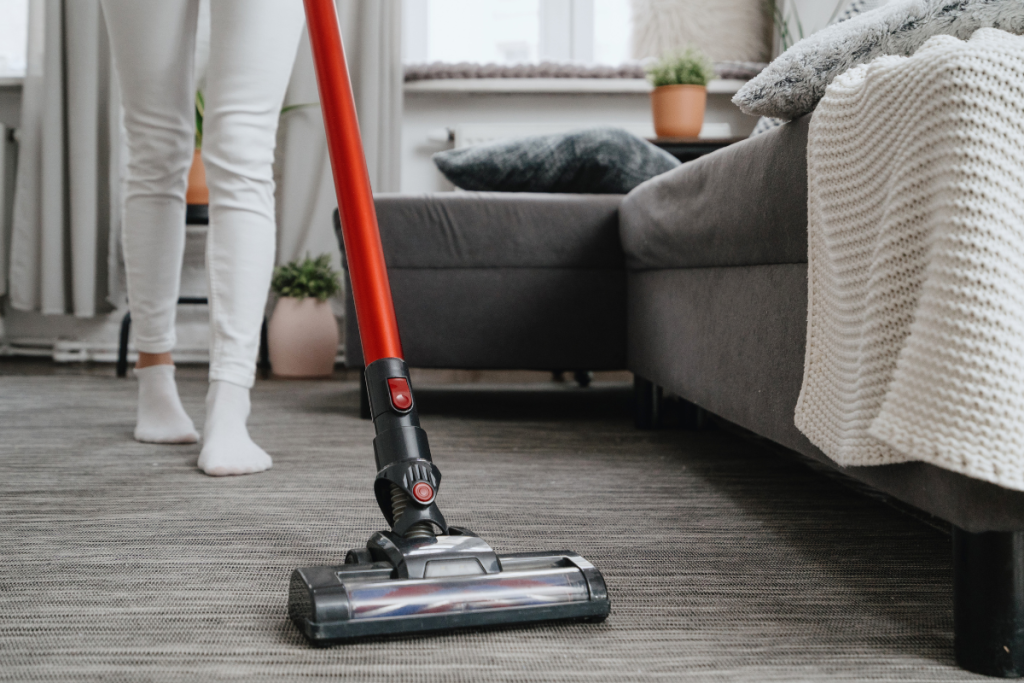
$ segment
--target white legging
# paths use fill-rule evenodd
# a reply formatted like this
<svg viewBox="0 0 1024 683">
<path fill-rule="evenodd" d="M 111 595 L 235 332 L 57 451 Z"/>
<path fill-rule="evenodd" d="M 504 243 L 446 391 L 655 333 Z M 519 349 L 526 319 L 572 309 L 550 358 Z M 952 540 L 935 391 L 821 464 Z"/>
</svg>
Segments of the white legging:
<svg viewBox="0 0 1024 683">
<path fill-rule="evenodd" d="M 210 4 L 211 40 L 205 100 L 202 153 L 210 192 L 210 219 L 206 259 L 211 322 L 210 380 L 225 380 L 248 388 L 253 384 L 260 328 L 274 262 L 275 238 L 274 184 L 272 168 L 278 119 L 304 22 L 301 0 L 213 0 Z M 199 0 L 101 0 L 124 104 L 129 160 L 124 199 L 123 240 L 129 300 L 138 351 L 150 353 L 170 352 L 175 344 L 175 317 L 185 239 L 185 193 L 193 149 L 195 90 L 193 68 Z"/>
</svg>

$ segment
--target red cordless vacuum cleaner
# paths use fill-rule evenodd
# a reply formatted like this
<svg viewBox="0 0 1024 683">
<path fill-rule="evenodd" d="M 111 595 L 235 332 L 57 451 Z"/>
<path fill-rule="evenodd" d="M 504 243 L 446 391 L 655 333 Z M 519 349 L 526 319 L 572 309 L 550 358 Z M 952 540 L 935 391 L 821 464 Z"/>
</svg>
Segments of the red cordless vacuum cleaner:
<svg viewBox="0 0 1024 683">
<path fill-rule="evenodd" d="M 365 378 L 376 436 L 373 443 L 377 471 L 373 492 L 391 530 L 375 533 L 364 547 L 348 551 L 343 565 L 301 568 L 292 573 L 289 596 L 289 616 L 310 641 L 317 643 L 373 636 L 566 619 L 601 621 L 609 614 L 610 603 L 602 574 L 590 563 L 574 552 L 538 552 L 500 555 L 471 531 L 448 525 L 436 502 L 442 475 L 431 459 L 426 433 L 421 429 L 407 367 L 404 362 L 366 164 L 333 0 L 304 0 L 360 333 L 365 361 Z"/>
</svg>

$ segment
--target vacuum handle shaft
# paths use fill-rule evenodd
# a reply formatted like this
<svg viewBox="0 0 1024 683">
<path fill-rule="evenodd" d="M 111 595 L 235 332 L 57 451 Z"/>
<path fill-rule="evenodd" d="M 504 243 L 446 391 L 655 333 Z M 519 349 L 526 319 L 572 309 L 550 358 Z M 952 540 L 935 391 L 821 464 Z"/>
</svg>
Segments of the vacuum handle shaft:
<svg viewBox="0 0 1024 683">
<path fill-rule="evenodd" d="M 402 350 L 368 174 L 334 0 L 304 0 L 308 28 L 339 209 L 343 235 L 365 364 L 369 365 L 381 358 L 402 358 Z"/>
</svg>

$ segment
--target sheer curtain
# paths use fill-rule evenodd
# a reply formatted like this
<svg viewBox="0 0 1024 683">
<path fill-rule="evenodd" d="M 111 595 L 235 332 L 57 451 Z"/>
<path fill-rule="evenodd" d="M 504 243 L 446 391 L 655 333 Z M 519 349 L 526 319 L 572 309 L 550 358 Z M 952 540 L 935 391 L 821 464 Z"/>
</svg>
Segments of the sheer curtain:
<svg viewBox="0 0 1024 683">
<path fill-rule="evenodd" d="M 399 187 L 403 72 L 401 57 L 401 0 L 340 0 L 337 4 L 371 182 L 375 192 L 397 191 Z M 309 255 L 330 253 L 337 266 L 340 256 L 331 220 L 336 201 L 319 107 L 307 106 L 283 113 L 279 133 L 277 162 L 278 200 L 278 263 Z M 318 97 L 308 37 L 303 37 L 286 100 L 286 106 L 317 103 Z"/>
<path fill-rule="evenodd" d="M 28 71 L 23 91 L 19 159 L 9 262 L 9 300 L 14 309 L 88 317 L 98 315 L 124 301 L 120 247 L 120 188 L 123 158 L 119 100 L 99 0 L 31 0 Z M 377 191 L 397 189 L 400 176 L 400 127 L 402 111 L 401 21 L 400 0 L 337 0 L 372 184 Z M 319 108 L 307 106 L 282 114 L 277 153 L 279 261 L 327 252 L 339 257 L 330 220 L 335 201 Z M 298 53 L 286 104 L 317 103 L 318 97 L 307 38 Z"/>
<path fill-rule="evenodd" d="M 119 101 L 99 0 L 30 0 L 27 74 L 23 85 L 20 140 L 9 263 L 9 302 L 15 309 L 90 317 L 110 309 L 123 290 L 119 279 L 120 165 Z"/>
<path fill-rule="evenodd" d="M 764 0 L 654 0 L 631 0 L 633 20 L 632 55 L 636 60 L 651 57 L 660 58 L 673 53 L 688 45 L 693 45 L 703 50 L 713 61 L 741 61 L 764 62 L 770 59 L 773 26 L 772 17 L 772 3 Z M 830 0 L 806 0 L 816 4 L 830 4 Z"/>
</svg>

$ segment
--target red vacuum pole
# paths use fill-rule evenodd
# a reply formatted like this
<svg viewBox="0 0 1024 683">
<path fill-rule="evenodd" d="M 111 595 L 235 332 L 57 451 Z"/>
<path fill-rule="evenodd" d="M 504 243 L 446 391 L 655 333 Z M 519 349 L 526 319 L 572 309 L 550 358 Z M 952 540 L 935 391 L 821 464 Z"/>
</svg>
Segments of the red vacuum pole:
<svg viewBox="0 0 1024 683">
<path fill-rule="evenodd" d="M 349 550 L 342 566 L 296 568 L 289 583 L 288 614 L 307 637 L 316 644 L 378 635 L 566 619 L 600 621 L 610 613 L 610 603 L 602 574 L 591 564 L 573 552 L 498 555 L 484 541 L 467 530 L 448 526 L 436 503 L 442 474 L 431 458 L 427 436 L 422 429 L 401 348 L 376 217 L 343 50 L 334 0 L 304 0 L 366 366 L 363 374 L 374 431 L 373 452 L 377 472 L 373 490 L 382 514 L 392 529 L 374 534 L 364 547 Z"/>
<path fill-rule="evenodd" d="M 371 189 L 341 37 L 337 12 L 333 0 L 304 0 L 305 10 L 335 186 L 365 365 L 382 358 L 402 358 L 402 351 Z"/>
</svg>

